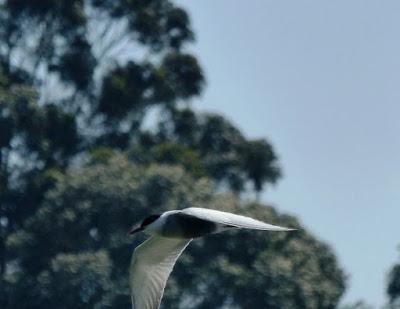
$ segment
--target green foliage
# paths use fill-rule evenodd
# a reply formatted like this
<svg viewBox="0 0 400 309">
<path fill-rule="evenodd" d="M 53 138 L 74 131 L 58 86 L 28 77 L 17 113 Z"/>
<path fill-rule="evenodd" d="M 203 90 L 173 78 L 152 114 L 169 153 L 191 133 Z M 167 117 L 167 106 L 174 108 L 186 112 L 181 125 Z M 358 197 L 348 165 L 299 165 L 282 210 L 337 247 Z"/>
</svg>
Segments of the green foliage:
<svg viewBox="0 0 400 309">
<path fill-rule="evenodd" d="M 157 72 L 155 73 L 154 78 L 156 85 L 156 98 L 160 101 L 172 102 L 180 98 L 187 99 L 195 95 L 199 95 L 202 89 L 203 83 L 203 76 L 199 68 L 196 58 L 187 54 L 170 53 L 166 55 Z"/>
<path fill-rule="evenodd" d="M 266 140 L 247 140 L 235 126 L 222 116 L 210 113 L 206 114 L 196 113 L 189 108 L 181 109 L 170 109 L 165 121 L 160 123 L 158 130 L 153 136 L 148 132 L 143 136 L 142 145 L 150 147 L 173 140 L 176 144 L 183 145 L 196 151 L 207 174 L 221 184 L 227 185 L 231 190 L 237 193 L 243 191 L 247 182 L 252 182 L 257 193 L 261 191 L 265 183 L 275 183 L 281 175 L 280 168 L 273 148 Z"/>
<path fill-rule="evenodd" d="M 59 1 L 48 0 L 44 1 L 9 0 L 2 3 L 0 19 L 3 25 L 0 29 L 0 58 L 11 71 L 24 70 L 32 77 L 41 92 L 49 91 L 47 82 L 49 78 L 58 79 L 59 95 L 50 97 L 52 101 L 83 115 L 89 111 L 94 116 L 101 116 L 118 121 L 128 114 L 143 112 L 150 104 L 171 104 L 180 99 L 186 99 L 199 94 L 204 84 L 203 73 L 195 57 L 182 51 L 182 47 L 194 37 L 190 27 L 190 21 L 187 13 L 167 0 L 141 1 L 97 1 L 93 0 Z M 26 60 L 19 63 L 12 62 L 10 57 L 17 53 Z M 128 48 L 139 52 L 121 53 L 120 48 Z M 124 119 L 136 122 L 143 118 L 141 113 L 139 117 Z M 118 125 L 108 129 L 118 130 Z M 26 29 L 35 29 L 34 33 Z M 122 54 L 129 59 L 122 59 Z M 144 58 L 141 54 L 150 55 Z M 29 41 L 30 47 L 24 43 Z"/>
<path fill-rule="evenodd" d="M 111 263 L 108 254 L 102 251 L 88 253 L 70 254 L 60 253 L 51 260 L 49 269 L 41 273 L 38 277 L 38 283 L 41 288 L 41 295 L 43 295 L 43 306 L 55 308 L 93 308 L 99 298 L 108 292 L 110 279 L 111 267 Z M 80 305 L 77 306 L 77 297 L 79 294 Z"/>
<path fill-rule="evenodd" d="M 159 163 L 173 165 L 182 165 L 185 169 L 193 175 L 197 177 L 206 176 L 207 172 L 197 152 L 192 149 L 186 147 L 178 144 L 170 143 L 167 142 L 156 145 L 153 149 L 154 161 Z"/>
<path fill-rule="evenodd" d="M 180 308 L 186 308 L 185 300 L 192 300 L 196 305 L 192 308 L 221 308 L 225 306 L 237 308 L 335 308 L 344 290 L 344 276 L 342 271 L 338 268 L 336 260 L 330 249 L 300 228 L 298 232 L 289 234 L 271 233 L 255 233 L 244 231 L 211 236 L 204 240 L 194 242 L 188 250 L 189 257 L 183 258 L 183 262 L 177 266 L 175 279 L 178 283 L 179 293 L 175 299 L 180 301 Z M 237 213 L 243 213 L 263 220 L 277 223 L 282 225 L 299 226 L 297 221 L 292 217 L 280 215 L 272 208 L 256 204 L 244 205 L 221 196 L 209 205 L 211 207 Z M 179 307 L 171 301 L 171 308 Z M 209 252 L 210 256 L 204 253 Z"/>
<path fill-rule="evenodd" d="M 182 108 L 182 102 L 199 95 L 205 84 L 204 74 L 196 58 L 184 49 L 194 38 L 188 13 L 168 0 L 0 0 L 0 308 L 128 308 L 130 304 L 127 270 L 133 247 L 143 240 L 143 236 L 130 240 L 125 234 L 129 226 L 151 212 L 194 206 L 210 207 L 249 215 L 284 225 L 300 226 L 294 218 L 279 214 L 272 208 L 240 202 L 240 195 L 251 183 L 257 192 L 278 180 L 281 174 L 277 157 L 271 145 L 265 140 L 248 140 L 236 126 L 220 115 L 199 113 L 188 107 Z M 285 234 L 236 232 L 230 235 L 218 235 L 194 242 L 177 266 L 166 292 L 165 307 L 177 308 L 335 308 L 344 289 L 344 276 L 329 248 L 302 229 L 296 233 Z M 143 129 L 143 121 L 152 109 L 160 111 L 151 129 Z"/>
<path fill-rule="evenodd" d="M 34 212 L 45 190 L 50 187 L 50 183 L 46 177 L 47 172 L 51 170 L 63 169 L 69 164 L 72 157 L 77 153 L 81 139 L 77 129 L 76 117 L 55 105 L 42 105 L 38 103 L 36 92 L 26 84 L 16 82 L 15 75 L 5 73 L 4 67 L 0 67 L 0 73 L 2 82 L 0 86 L 0 125 L 1 129 L 0 140 L 0 218 L 4 223 L 0 230 L 0 273 L 4 272 L 6 267 L 4 242 L 6 235 L 23 224 L 24 219 Z"/>
<path fill-rule="evenodd" d="M 387 288 L 387 293 L 389 297 L 392 304 L 396 303 L 400 301 L 400 264 L 395 264 L 392 268 L 390 272 L 389 277 Z"/>
<path fill-rule="evenodd" d="M 83 37 L 77 36 L 72 41 L 67 51 L 59 58 L 58 63 L 54 63 L 50 68 L 54 71 L 58 71 L 62 80 L 69 83 L 73 84 L 79 92 L 80 91 L 87 90 L 91 84 L 95 68 L 97 64 L 97 60 L 91 52 L 91 46 Z"/>
<path fill-rule="evenodd" d="M 373 309 L 372 307 L 368 305 L 363 301 L 358 301 L 353 304 L 345 305 L 340 308 L 342 309 Z"/>
<path fill-rule="evenodd" d="M 253 180 L 255 191 L 260 192 L 263 188 L 265 182 L 275 183 L 280 175 L 280 170 L 276 163 L 277 158 L 270 144 L 269 144 L 264 140 L 254 140 L 246 143 L 243 148 L 244 156 L 243 163 L 247 172 L 249 179 Z"/>
<path fill-rule="evenodd" d="M 118 119 L 125 116 L 130 110 L 140 110 L 141 105 L 145 104 L 145 92 L 149 90 L 150 84 L 149 78 L 146 78 L 145 75 L 150 74 L 150 67 L 142 66 L 131 62 L 122 68 L 116 68 L 110 75 L 105 78 L 99 103 L 98 110 L 112 119 L 117 118 Z"/>
<path fill-rule="evenodd" d="M 144 168 L 130 163 L 123 157 L 116 155 L 106 164 L 91 165 L 82 169 L 72 170 L 59 178 L 54 189 L 49 192 L 43 205 L 27 223 L 25 228 L 9 236 L 8 243 L 14 254 L 12 260 L 21 267 L 7 276 L 6 280 L 12 287 L 25 286 L 23 291 L 19 289 L 18 308 L 62 308 L 129 307 L 127 272 L 133 247 L 143 240 L 143 235 L 132 240 L 125 233 L 131 225 L 150 213 L 195 205 L 246 214 L 278 224 L 300 227 L 298 222 L 292 217 L 278 214 L 274 209 L 255 204 L 245 205 L 230 195 L 215 195 L 211 182 L 204 178 L 197 179 L 192 177 L 179 167 L 154 165 Z M 165 308 L 221 308 L 225 306 L 245 308 L 335 308 L 344 289 L 344 277 L 330 248 L 301 229 L 293 233 L 252 233 L 241 231 L 212 236 L 194 241 L 178 263 L 167 288 L 164 302 Z M 30 304 L 31 292 L 35 290 L 35 307 Z M 61 297 L 65 303 L 60 306 L 53 303 Z M 5 308 L 12 308 L 10 301 Z M 67 290 L 66 297 L 60 295 Z"/>
</svg>

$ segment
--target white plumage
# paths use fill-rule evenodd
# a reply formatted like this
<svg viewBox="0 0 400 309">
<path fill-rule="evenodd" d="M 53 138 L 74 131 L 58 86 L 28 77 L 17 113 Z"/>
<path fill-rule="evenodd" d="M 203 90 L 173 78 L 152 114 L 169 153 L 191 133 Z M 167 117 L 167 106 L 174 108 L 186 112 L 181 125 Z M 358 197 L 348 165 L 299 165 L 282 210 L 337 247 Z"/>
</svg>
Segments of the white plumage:
<svg viewBox="0 0 400 309">
<path fill-rule="evenodd" d="M 132 258 L 130 269 L 130 278 L 132 305 L 134 309 L 158 309 L 160 305 L 165 286 L 168 278 L 176 262 L 180 255 L 193 238 L 229 229 L 241 228 L 245 229 L 279 231 L 289 231 L 293 229 L 268 224 L 258 220 L 243 216 L 215 210 L 191 207 L 181 210 L 169 211 L 159 215 L 153 215 L 147 218 L 131 229 L 130 235 L 140 231 L 147 231 L 152 236 L 135 249 Z"/>
<path fill-rule="evenodd" d="M 218 224 L 231 225 L 239 228 L 259 230 L 282 231 L 289 231 L 293 229 L 272 225 L 252 218 L 221 211 L 209 209 L 192 207 L 181 210 L 181 212 L 204 220 L 208 220 Z"/>
</svg>

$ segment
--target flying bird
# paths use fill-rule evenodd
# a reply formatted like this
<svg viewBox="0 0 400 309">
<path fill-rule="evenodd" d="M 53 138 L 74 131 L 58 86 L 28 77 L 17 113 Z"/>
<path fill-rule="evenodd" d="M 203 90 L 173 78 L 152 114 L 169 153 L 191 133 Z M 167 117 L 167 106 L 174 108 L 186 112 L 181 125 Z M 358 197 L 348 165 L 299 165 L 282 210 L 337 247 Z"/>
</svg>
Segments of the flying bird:
<svg viewBox="0 0 400 309">
<path fill-rule="evenodd" d="M 168 211 L 161 214 L 151 215 L 130 229 L 129 234 L 132 235 L 141 231 L 147 232 L 151 237 L 138 246 L 134 251 L 131 261 L 129 279 L 131 288 L 132 308 L 137 309 L 158 309 L 160 305 L 166 283 L 176 261 L 192 239 L 206 235 L 231 229 L 244 229 L 278 231 L 289 231 L 293 229 L 272 225 L 247 217 L 226 212 L 202 208 L 191 207 L 181 210 Z"/>
</svg>

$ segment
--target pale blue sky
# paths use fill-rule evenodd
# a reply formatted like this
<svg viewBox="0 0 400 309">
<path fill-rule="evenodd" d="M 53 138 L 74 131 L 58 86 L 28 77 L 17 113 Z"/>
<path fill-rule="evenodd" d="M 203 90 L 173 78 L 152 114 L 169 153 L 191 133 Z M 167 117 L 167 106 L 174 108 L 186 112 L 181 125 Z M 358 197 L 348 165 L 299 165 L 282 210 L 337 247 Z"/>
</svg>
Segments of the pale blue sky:
<svg viewBox="0 0 400 309">
<path fill-rule="evenodd" d="M 250 137 L 267 137 L 278 152 L 285 176 L 275 188 L 267 190 L 263 196 L 264 200 L 278 206 L 280 210 L 296 214 L 313 233 L 333 246 L 342 264 L 350 276 L 349 288 L 344 300 L 349 303 L 361 298 L 377 308 L 385 302 L 385 285 L 387 272 L 399 256 L 396 248 L 400 242 L 400 192 L 399 188 L 400 146 L 400 1 L 396 0 L 312 0 L 259 0 L 243 1 L 221 0 L 178 0 L 180 4 L 189 10 L 197 37 L 197 43 L 190 48 L 198 56 L 207 75 L 208 85 L 202 98 L 195 107 L 224 113 Z"/>
</svg>

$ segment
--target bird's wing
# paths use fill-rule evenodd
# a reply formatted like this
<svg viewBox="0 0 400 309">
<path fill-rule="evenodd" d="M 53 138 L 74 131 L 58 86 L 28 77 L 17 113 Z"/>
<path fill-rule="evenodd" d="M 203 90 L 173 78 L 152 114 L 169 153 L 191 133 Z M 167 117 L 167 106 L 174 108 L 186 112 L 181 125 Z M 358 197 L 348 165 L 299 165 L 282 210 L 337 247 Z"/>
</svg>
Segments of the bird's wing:
<svg viewBox="0 0 400 309">
<path fill-rule="evenodd" d="M 198 218 L 220 224 L 242 228 L 259 230 L 282 231 L 289 231 L 294 229 L 268 224 L 264 222 L 244 216 L 234 214 L 226 212 L 209 209 L 192 207 L 181 210 L 181 212 L 187 215 L 193 216 Z"/>
<path fill-rule="evenodd" d="M 173 268 L 176 261 L 187 245 L 190 243 L 191 239 L 177 239 L 154 236 L 144 242 L 135 249 L 132 258 L 130 269 L 130 278 L 132 305 L 134 309 L 158 309 L 160 304 L 161 300 L 167 280 Z"/>
</svg>

